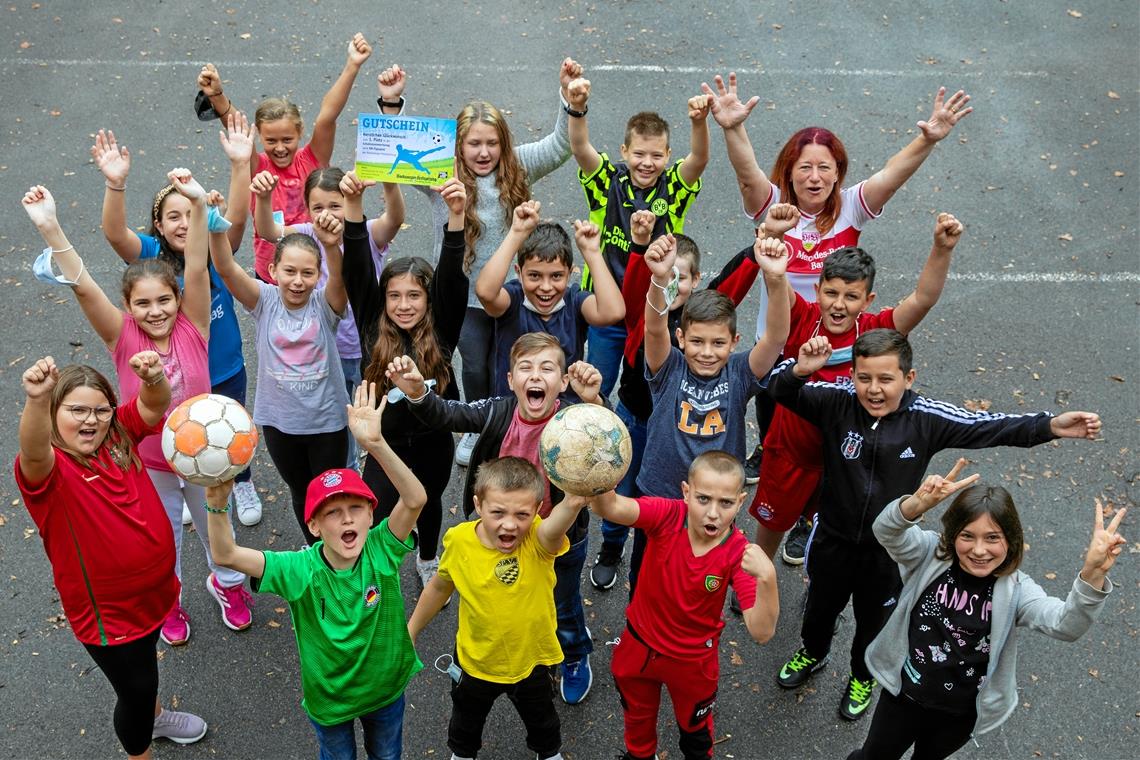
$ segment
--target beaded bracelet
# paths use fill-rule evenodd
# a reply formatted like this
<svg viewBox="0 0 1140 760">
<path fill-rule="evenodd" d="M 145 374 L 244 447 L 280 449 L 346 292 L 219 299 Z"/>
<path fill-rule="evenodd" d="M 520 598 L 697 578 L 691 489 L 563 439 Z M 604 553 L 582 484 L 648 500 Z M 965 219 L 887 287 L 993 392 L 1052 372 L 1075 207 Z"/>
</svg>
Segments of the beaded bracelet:
<svg viewBox="0 0 1140 760">
<path fill-rule="evenodd" d="M 211 506 L 208 503 L 204 505 L 205 509 L 208 513 L 219 514 L 227 514 L 229 510 L 228 506 L 224 508 L 215 508 Z"/>
</svg>

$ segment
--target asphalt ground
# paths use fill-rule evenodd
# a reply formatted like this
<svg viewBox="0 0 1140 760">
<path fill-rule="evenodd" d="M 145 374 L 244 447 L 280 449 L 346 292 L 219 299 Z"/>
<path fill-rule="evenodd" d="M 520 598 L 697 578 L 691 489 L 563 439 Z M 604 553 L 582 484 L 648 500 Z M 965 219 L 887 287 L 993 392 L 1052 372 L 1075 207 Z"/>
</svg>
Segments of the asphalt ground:
<svg viewBox="0 0 1140 760">
<path fill-rule="evenodd" d="M 880 263 L 879 303 L 893 304 L 910 290 L 927 252 L 936 212 L 952 211 L 967 225 L 942 302 L 913 335 L 920 391 L 951 402 L 986 404 L 999 411 L 1088 409 L 1103 415 L 1104 440 L 972 453 L 983 479 L 1010 487 L 1026 527 L 1026 570 L 1053 594 L 1064 595 L 1081 563 L 1097 501 L 1119 508 L 1138 501 L 1138 402 L 1137 109 L 1140 21 L 1135 3 L 838 3 L 533 2 L 375 3 L 40 3 L 12 0 L 0 12 L 5 28 L 0 65 L 0 182 L 9 212 L 0 217 L 0 359 L 1 461 L 15 458 L 21 370 L 44 353 L 110 370 L 108 357 L 67 292 L 36 283 L 29 268 L 41 242 L 17 204 L 25 187 L 43 182 L 56 194 L 64 227 L 100 283 L 115 292 L 121 267 L 99 232 L 102 179 L 87 155 L 96 129 L 110 127 L 135 155 L 127 202 L 132 223 L 144 224 L 150 199 L 171 166 L 186 165 L 224 191 L 228 172 L 212 125 L 199 124 L 190 111 L 198 65 L 216 61 L 235 104 L 250 110 L 263 96 L 288 94 L 309 118 L 342 65 L 345 42 L 358 29 L 376 46 L 342 117 L 334 164 L 352 163 L 354 114 L 375 109 L 375 75 L 395 61 L 410 72 L 409 105 L 418 114 L 452 116 L 468 98 L 488 98 L 507 112 L 517 141 L 541 137 L 554 119 L 557 64 L 567 54 L 580 60 L 594 86 L 589 119 L 596 146 L 615 153 L 630 113 L 658 109 L 674 126 L 674 154 L 688 151 L 685 100 L 717 72 L 740 71 L 742 94 L 762 97 L 748 130 L 765 169 L 791 131 L 818 123 L 841 135 L 851 157 L 849 181 L 865 178 L 911 139 L 939 84 L 968 89 L 976 111 L 953 132 L 861 238 Z M 0 756 L 78 758 L 120 755 L 110 722 L 113 693 L 66 626 L 40 542 L 9 475 L 0 486 Z M 315 754 L 314 734 L 299 705 L 300 681 L 289 613 L 276 597 L 258 597 L 253 629 L 236 636 L 223 626 L 206 590 L 201 545 L 187 538 L 184 603 L 193 619 L 193 639 L 177 651 L 160 644 L 162 700 L 203 715 L 211 725 L 206 739 L 190 747 L 157 744 L 157 757 L 306 757 Z M 1112 575 L 1117 585 L 1096 626 L 1075 644 L 1024 632 L 1018 674 L 1021 704 L 1005 726 L 960 750 L 961 758 L 1127 758 L 1139 756 L 1137 520 L 1129 514 L 1122 529 L 1130 542 Z M 716 756 L 741 758 L 840 758 L 860 743 L 868 723 L 847 724 L 836 717 L 852 626 L 849 618 L 837 636 L 832 664 L 798 692 L 780 691 L 773 675 L 798 644 L 801 572 L 779 565 L 782 616 L 774 640 L 758 648 L 734 617 L 722 637 Z M 610 757 L 621 750 L 621 713 L 608 671 L 610 642 L 622 626 L 624 592 L 597 593 L 583 581 L 587 615 L 596 639 L 594 690 L 580 707 L 560 706 L 567 759 Z M 686 230 L 703 248 L 705 273 L 713 273 L 751 237 L 717 126 L 712 125 L 712 158 Z M 452 647 L 456 604 L 423 634 L 421 654 L 428 666 L 408 687 L 405 756 L 447 758 L 448 681 L 429 662 Z M 243 545 L 284 549 L 302 545 L 281 484 L 263 451 L 254 468 L 267 510 L 261 525 L 237 530 Z M 532 187 L 546 214 L 568 222 L 586 211 L 569 165 Z M 488 721 L 482 758 L 526 757 L 521 724 L 502 700 Z M 409 193 L 407 226 L 394 245 L 395 255 L 429 254 L 429 211 L 416 193 Z M 661 757 L 678 758 L 669 707 L 661 719 Z M 742 307 L 741 331 L 749 338 L 757 303 L 751 296 Z M 403 578 L 409 611 L 419 588 L 409 561 Z M 461 478 L 453 477 L 446 504 L 457 503 Z M 934 464 L 945 470 L 957 452 L 946 452 Z"/>
</svg>

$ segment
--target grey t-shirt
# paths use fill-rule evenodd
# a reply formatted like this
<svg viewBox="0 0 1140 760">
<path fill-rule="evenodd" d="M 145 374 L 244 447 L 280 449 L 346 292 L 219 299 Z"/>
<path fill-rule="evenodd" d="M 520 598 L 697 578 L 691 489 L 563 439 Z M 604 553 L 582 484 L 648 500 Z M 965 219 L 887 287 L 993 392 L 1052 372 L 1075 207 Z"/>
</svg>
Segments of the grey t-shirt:
<svg viewBox="0 0 1140 760">
<path fill-rule="evenodd" d="M 653 401 L 653 410 L 648 419 L 645 452 L 636 483 L 644 495 L 682 499 L 681 482 L 686 479 L 689 466 L 698 455 L 711 450 L 722 450 L 743 461 L 746 454 L 746 402 L 765 387 L 751 372 L 748 351 L 734 352 L 717 377 L 703 378 L 691 372 L 680 349 L 672 347 L 668 357 L 655 375 L 646 374 Z"/>
<path fill-rule="evenodd" d="M 298 435 L 331 432 L 343 429 L 347 424 L 347 391 L 336 344 L 337 327 L 342 318 L 335 313 L 325 300 L 323 287 L 315 289 L 304 307 L 295 310 L 286 308 L 281 299 L 279 287 L 258 281 L 260 296 L 255 308 L 248 310 L 256 321 L 256 344 L 258 364 L 253 420 L 260 425 L 269 425 L 285 433 Z"/>
</svg>

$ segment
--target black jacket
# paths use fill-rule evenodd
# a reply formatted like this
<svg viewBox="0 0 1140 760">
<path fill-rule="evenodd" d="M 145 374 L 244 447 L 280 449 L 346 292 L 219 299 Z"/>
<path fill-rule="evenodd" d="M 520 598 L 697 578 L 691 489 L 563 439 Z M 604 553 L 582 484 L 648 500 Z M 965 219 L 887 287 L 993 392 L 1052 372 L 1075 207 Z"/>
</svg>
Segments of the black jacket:
<svg viewBox="0 0 1140 760">
<path fill-rule="evenodd" d="M 980 449 L 999 445 L 1029 447 L 1053 440 L 1048 412 L 1025 415 L 973 412 L 906 390 L 896 411 L 877 419 L 868 414 L 857 399 L 854 386 L 849 383 L 806 382 L 793 374 L 794 360 L 787 360 L 774 369 L 767 388 L 772 398 L 819 428 L 822 438 L 823 478 L 819 510 L 822 518 L 817 529 L 850 541 L 877 545 L 871 525 L 887 503 L 903 495 L 914 493 L 924 480 L 930 460 L 944 448 Z"/>
</svg>

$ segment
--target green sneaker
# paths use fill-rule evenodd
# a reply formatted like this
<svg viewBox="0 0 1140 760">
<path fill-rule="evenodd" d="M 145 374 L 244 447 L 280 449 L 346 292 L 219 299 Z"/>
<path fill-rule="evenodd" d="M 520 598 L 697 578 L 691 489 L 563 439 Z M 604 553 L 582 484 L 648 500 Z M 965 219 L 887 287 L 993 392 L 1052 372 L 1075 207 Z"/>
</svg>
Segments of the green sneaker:
<svg viewBox="0 0 1140 760">
<path fill-rule="evenodd" d="M 828 659 L 826 655 L 822 658 L 810 657 L 805 648 L 801 648 L 794 653 L 792 657 L 780 670 L 776 679 L 779 686 L 789 689 L 797 688 L 804 683 L 816 672 L 826 666 Z"/>
<path fill-rule="evenodd" d="M 875 679 L 862 680 L 850 674 L 848 681 L 846 692 L 839 705 L 839 716 L 852 722 L 861 718 L 871 703 L 872 693 L 877 683 Z"/>
</svg>

